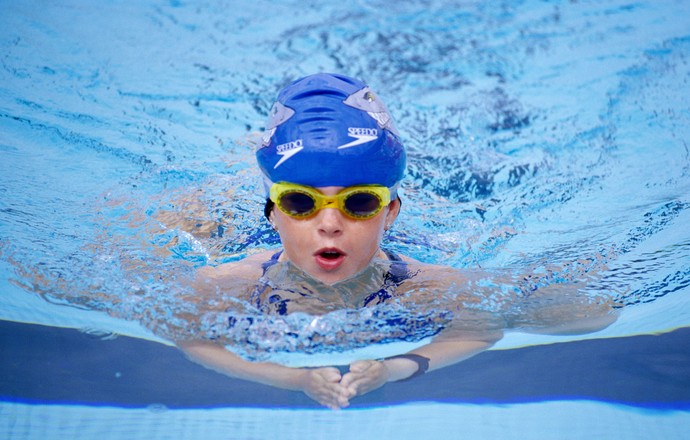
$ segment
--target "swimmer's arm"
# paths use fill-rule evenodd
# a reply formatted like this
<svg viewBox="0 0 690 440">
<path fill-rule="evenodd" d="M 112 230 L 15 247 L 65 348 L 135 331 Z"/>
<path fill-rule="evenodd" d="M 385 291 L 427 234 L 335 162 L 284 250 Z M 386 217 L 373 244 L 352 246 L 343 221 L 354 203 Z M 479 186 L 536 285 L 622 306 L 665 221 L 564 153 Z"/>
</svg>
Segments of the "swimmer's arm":
<svg viewBox="0 0 690 440">
<path fill-rule="evenodd" d="M 516 327 L 516 329 L 530 333 L 557 336 L 578 335 L 592 333 L 605 329 L 617 320 L 617 314 L 610 310 L 608 313 L 595 316 L 591 316 L 584 318 L 578 318 L 571 320 L 540 327 L 534 326 Z"/>
<path fill-rule="evenodd" d="M 458 363 L 486 350 L 493 346 L 496 340 L 464 340 L 452 341 L 452 340 L 433 342 L 407 353 L 426 357 L 429 361 L 429 367 L 428 371 L 432 371 Z M 387 382 L 392 382 L 406 379 L 416 373 L 418 368 L 418 364 L 411 360 L 403 358 L 384 359 L 383 363 L 388 371 L 388 377 Z"/>
<path fill-rule="evenodd" d="M 294 390 L 299 390 L 297 374 L 289 368 L 270 363 L 256 363 L 247 361 L 218 345 L 210 342 L 194 341 L 178 341 L 177 345 L 190 359 L 210 369 L 235 378 L 248 380 L 282 388 Z"/>
<path fill-rule="evenodd" d="M 249 256 L 237 262 L 226 263 L 216 266 L 203 266 L 198 270 L 195 287 L 204 288 L 208 285 L 217 285 L 227 280 L 232 280 L 241 279 L 250 281 L 255 283 L 258 278 L 262 275 L 262 269 L 261 264 L 270 258 L 276 252 L 269 250 Z"/>
<path fill-rule="evenodd" d="M 342 408 L 349 404 L 349 395 L 347 389 L 340 384 L 341 376 L 340 372 L 334 368 L 322 368 L 312 369 L 292 368 L 269 362 L 250 362 L 214 343 L 202 341 L 178 341 L 177 345 L 191 360 L 220 373 L 231 377 L 255 382 L 289 390 L 302 391 L 310 397 L 323 405 L 333 409 Z"/>
<path fill-rule="evenodd" d="M 612 299 L 601 296 L 593 298 L 581 292 L 577 285 L 555 284 L 535 291 L 528 297 L 516 302 L 516 312 L 510 313 L 506 323 L 507 327 L 515 330 L 538 334 L 553 335 L 574 335 L 591 333 L 605 329 L 617 320 L 617 305 Z"/>
<path fill-rule="evenodd" d="M 350 365 L 350 370 L 343 378 L 342 383 L 349 389 L 353 396 L 364 394 L 380 387 L 386 383 L 404 380 L 414 375 L 419 370 L 419 364 L 411 359 L 395 357 L 377 361 L 372 360 L 356 361 Z M 455 364 L 488 349 L 503 336 L 501 332 L 495 332 L 489 337 L 473 340 L 448 340 L 436 341 L 406 353 L 421 356 L 429 359 L 429 372 Z"/>
</svg>

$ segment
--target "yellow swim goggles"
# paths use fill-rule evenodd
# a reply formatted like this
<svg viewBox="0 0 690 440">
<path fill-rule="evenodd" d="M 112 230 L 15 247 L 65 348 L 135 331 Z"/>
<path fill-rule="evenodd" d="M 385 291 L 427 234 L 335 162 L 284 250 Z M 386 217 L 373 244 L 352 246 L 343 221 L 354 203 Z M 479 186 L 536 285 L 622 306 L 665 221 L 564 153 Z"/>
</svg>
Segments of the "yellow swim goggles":
<svg viewBox="0 0 690 440">
<path fill-rule="evenodd" d="M 388 188 L 378 185 L 362 185 L 347 187 L 334 196 L 326 196 L 315 188 L 291 183 L 281 182 L 272 184 L 270 191 L 270 198 L 282 212 L 291 217 L 298 219 L 305 219 L 313 215 L 323 208 L 338 208 L 343 214 L 352 219 L 361 220 L 372 218 L 390 203 L 390 192 Z"/>
</svg>

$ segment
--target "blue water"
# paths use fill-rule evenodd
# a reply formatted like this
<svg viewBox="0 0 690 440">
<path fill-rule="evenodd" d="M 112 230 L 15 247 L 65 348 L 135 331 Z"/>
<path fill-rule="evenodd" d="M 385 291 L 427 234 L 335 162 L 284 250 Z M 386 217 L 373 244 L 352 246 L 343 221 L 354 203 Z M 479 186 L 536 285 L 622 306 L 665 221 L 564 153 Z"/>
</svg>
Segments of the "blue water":
<svg viewBox="0 0 690 440">
<path fill-rule="evenodd" d="M 690 109 L 687 104 L 690 76 L 690 5 L 682 1 L 376 2 L 239 2 L 74 1 L 0 2 L 0 310 L 3 352 L 14 354 L 26 377 L 5 376 L 0 406 L 0 435 L 4 438 L 371 438 L 455 438 L 458 432 L 472 438 L 683 438 L 690 418 L 689 345 L 684 333 L 690 325 Z M 164 350 L 166 337 L 185 326 L 184 313 L 192 311 L 185 283 L 199 266 L 236 260 L 278 244 L 262 215 L 262 196 L 251 150 L 278 89 L 291 79 L 318 71 L 339 72 L 365 79 L 386 101 L 409 150 L 410 165 L 403 189 L 403 212 L 387 240 L 392 249 L 428 262 L 464 269 L 532 270 L 542 284 L 558 279 L 580 283 L 582 295 L 611 297 L 621 304 L 619 321 L 603 332 L 567 338 L 510 333 L 493 350 L 472 363 L 425 377 L 422 389 L 391 385 L 353 409 L 334 413 L 221 378 L 207 378 L 241 391 L 223 406 L 206 391 L 193 403 L 191 390 L 176 397 L 145 392 L 146 362 L 135 388 L 117 397 L 105 380 L 94 380 L 116 360 L 98 361 L 99 351 L 112 354 L 111 339 L 124 343 L 117 380 L 147 355 L 134 341 L 145 340 Z M 524 375 L 542 369 L 550 346 L 577 359 L 577 352 L 597 366 L 568 372 L 573 379 L 541 392 L 539 375 Z M 80 363 L 94 393 L 67 373 L 57 347 L 78 354 L 87 341 L 98 341 Z M 173 394 L 182 387 L 172 372 L 188 368 L 183 360 L 171 360 L 162 387 Z M 596 377 L 615 377 L 622 381 L 606 395 Z M 469 377 L 447 396 L 438 394 L 455 376 Z M 619 355 L 611 364 L 597 363 L 607 351 Z M 3 355 L 2 371 L 15 371 L 11 359 Z M 512 370 L 490 373 L 496 364 L 515 365 Z M 664 346 L 663 354 L 633 347 Z M 590 279 L 588 268 L 596 268 L 603 276 Z M 561 371 L 559 362 L 552 362 L 544 370 Z M 195 370 L 187 379 L 192 382 L 205 373 Z M 627 340 L 633 349 L 614 349 Z"/>
</svg>

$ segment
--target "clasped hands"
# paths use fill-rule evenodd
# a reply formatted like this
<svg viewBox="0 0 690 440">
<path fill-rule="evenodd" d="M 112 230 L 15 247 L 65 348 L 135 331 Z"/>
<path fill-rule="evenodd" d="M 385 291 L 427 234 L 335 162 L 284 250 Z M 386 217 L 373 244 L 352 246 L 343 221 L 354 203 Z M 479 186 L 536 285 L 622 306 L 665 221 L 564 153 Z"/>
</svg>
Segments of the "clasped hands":
<svg viewBox="0 0 690 440">
<path fill-rule="evenodd" d="M 331 409 L 338 409 L 348 407 L 351 399 L 381 387 L 389 380 L 390 372 L 383 361 L 369 360 L 351 362 L 348 373 L 343 374 L 335 367 L 324 367 L 313 369 L 302 369 L 301 389 L 310 398 Z"/>
</svg>

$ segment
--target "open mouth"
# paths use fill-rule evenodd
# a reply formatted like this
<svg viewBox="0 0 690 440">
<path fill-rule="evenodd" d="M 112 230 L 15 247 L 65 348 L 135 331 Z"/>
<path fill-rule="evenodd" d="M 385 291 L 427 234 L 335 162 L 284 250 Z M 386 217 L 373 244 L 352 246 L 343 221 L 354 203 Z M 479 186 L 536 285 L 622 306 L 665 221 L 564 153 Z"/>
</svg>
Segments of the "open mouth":
<svg viewBox="0 0 690 440">
<path fill-rule="evenodd" d="M 343 262 L 345 258 L 346 254 L 340 250 L 335 248 L 328 248 L 317 251 L 315 254 L 317 264 L 323 269 L 328 271 L 333 270 L 340 266 Z"/>
<path fill-rule="evenodd" d="M 322 252 L 318 254 L 323 258 L 329 260 L 334 260 L 338 258 L 342 255 L 339 251 L 322 251 Z"/>
</svg>

